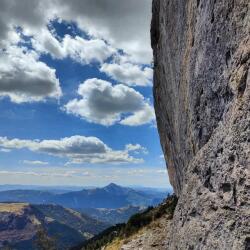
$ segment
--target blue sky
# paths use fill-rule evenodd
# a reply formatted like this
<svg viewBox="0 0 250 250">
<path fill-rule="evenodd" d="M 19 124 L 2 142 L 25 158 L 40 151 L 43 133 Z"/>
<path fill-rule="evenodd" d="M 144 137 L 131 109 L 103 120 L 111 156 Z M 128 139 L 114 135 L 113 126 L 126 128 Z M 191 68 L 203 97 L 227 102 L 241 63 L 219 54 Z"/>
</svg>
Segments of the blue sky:
<svg viewBox="0 0 250 250">
<path fill-rule="evenodd" d="M 113 0 L 107 1 L 107 6 L 87 1 L 69 1 L 58 0 L 49 2 L 43 1 L 44 6 L 38 1 L 15 1 L 11 7 L 7 0 L 0 2 L 3 18 L 0 22 L 3 31 L 1 35 L 0 65 L 0 184 L 20 184 L 101 186 L 113 182 L 124 185 L 137 185 L 157 187 L 170 187 L 159 141 L 153 109 L 152 82 L 152 52 L 150 48 L 149 29 L 151 7 L 149 1 L 136 3 L 132 0 L 119 5 Z M 20 2 L 25 2 L 30 10 L 20 8 Z M 41 9 L 46 6 L 47 10 L 46 15 Z"/>
</svg>

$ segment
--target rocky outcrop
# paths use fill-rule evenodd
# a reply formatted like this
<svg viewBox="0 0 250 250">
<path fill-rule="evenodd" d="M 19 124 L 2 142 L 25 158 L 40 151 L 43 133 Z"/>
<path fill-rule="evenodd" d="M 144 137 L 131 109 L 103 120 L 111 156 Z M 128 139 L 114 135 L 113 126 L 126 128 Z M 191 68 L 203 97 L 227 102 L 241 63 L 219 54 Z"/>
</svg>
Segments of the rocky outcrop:
<svg viewBox="0 0 250 250">
<path fill-rule="evenodd" d="M 250 3 L 246 0 L 153 0 L 153 13 L 151 30 L 152 46 L 154 53 L 154 93 L 157 124 L 171 182 L 179 199 L 173 221 L 172 231 L 166 249 L 250 249 L 250 244 L 250 196 L 249 192 L 250 184 L 249 176 L 250 162 L 250 76 L 249 72 L 250 56 L 250 15 L 249 11 Z"/>
</svg>

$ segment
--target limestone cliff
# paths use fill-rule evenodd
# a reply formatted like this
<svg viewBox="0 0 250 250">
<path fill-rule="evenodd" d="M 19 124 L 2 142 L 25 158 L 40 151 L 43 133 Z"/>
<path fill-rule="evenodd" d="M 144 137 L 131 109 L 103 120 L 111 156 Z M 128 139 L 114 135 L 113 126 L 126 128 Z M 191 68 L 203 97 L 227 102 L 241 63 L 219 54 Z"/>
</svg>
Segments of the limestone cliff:
<svg viewBox="0 0 250 250">
<path fill-rule="evenodd" d="M 174 216 L 172 229 L 166 249 L 250 249 L 250 212 L 249 193 L 250 183 L 249 179 L 250 157 L 250 77 L 249 73 L 250 55 L 250 1 L 243 0 L 153 0 L 153 13 L 151 29 L 151 38 L 154 55 L 154 93 L 157 122 L 162 146 L 165 156 L 170 179 L 179 200 Z"/>
</svg>

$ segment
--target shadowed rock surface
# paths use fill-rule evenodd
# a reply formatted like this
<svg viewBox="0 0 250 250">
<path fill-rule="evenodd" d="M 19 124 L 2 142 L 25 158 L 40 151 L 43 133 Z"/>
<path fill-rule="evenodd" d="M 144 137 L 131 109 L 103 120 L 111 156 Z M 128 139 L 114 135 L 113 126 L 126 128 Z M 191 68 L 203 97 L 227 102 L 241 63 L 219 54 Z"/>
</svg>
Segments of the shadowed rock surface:
<svg viewBox="0 0 250 250">
<path fill-rule="evenodd" d="M 154 93 L 157 122 L 162 146 L 167 163 L 170 180 L 179 199 L 168 240 L 166 244 L 166 249 L 250 249 L 250 241 L 249 171 L 250 165 L 250 78 L 249 74 L 250 52 L 250 15 L 249 11 L 250 3 L 246 0 L 194 0 L 153 0 L 153 13 L 151 30 L 152 46 L 154 53 Z"/>
</svg>

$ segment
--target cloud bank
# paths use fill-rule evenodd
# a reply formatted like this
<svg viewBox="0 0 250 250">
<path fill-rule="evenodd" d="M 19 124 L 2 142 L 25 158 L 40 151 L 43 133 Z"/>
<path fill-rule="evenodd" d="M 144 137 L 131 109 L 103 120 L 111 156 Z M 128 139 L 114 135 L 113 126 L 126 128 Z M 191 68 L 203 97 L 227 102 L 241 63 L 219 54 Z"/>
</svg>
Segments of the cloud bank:
<svg viewBox="0 0 250 250">
<path fill-rule="evenodd" d="M 118 164 L 123 163 L 139 163 L 144 161 L 140 158 L 135 158 L 129 154 L 135 150 L 146 150 L 138 144 L 133 149 L 133 145 L 125 146 L 125 150 L 114 150 L 109 147 L 103 142 L 99 139 L 95 137 L 88 137 L 76 135 L 76 136 L 69 137 L 63 138 L 59 140 L 25 140 L 14 138 L 16 139 L 9 139 L 6 137 L 0 137 L 0 148 L 11 150 L 16 149 L 27 149 L 34 152 L 44 153 L 55 156 L 60 157 L 67 158 L 70 163 L 114 163 Z"/>
</svg>

